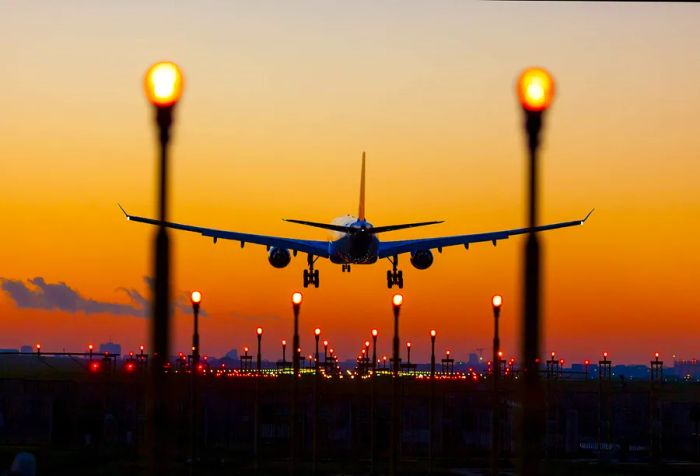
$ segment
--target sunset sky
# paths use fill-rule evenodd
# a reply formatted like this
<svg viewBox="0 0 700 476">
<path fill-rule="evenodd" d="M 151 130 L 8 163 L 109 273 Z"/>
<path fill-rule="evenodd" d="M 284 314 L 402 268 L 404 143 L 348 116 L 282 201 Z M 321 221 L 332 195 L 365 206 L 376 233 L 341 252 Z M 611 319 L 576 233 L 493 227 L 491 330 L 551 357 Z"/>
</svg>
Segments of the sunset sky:
<svg viewBox="0 0 700 476">
<path fill-rule="evenodd" d="M 385 240 L 509 229 L 525 224 L 522 116 L 513 85 L 524 66 L 545 66 L 556 76 L 557 94 L 543 133 L 541 221 L 577 220 L 593 207 L 597 210 L 585 226 L 544 234 L 544 353 L 554 350 L 569 362 L 596 358 L 606 349 L 615 362 L 645 362 L 657 350 L 665 357 L 698 357 L 700 254 L 697 246 L 700 221 L 700 4 L 675 4 L 374 1 L 330 2 L 321 0 L 294 2 L 87 2 L 3 2 L 0 14 L 0 211 L 4 223 L 0 253 L 1 348 L 41 342 L 45 350 L 83 350 L 89 342 L 117 341 L 127 352 L 148 341 L 148 318 L 138 311 L 150 276 L 153 227 L 125 221 L 117 202 L 136 215 L 155 216 L 155 135 L 150 108 L 142 92 L 143 73 L 155 60 L 175 60 L 187 75 L 184 96 L 176 111 L 172 157 L 170 217 L 174 221 L 245 232 L 324 240 L 324 231 L 282 222 L 282 217 L 325 221 L 357 210 L 361 153 L 367 151 L 367 217 L 375 226 L 441 218 L 445 224 L 382 235 Z M 462 358 L 477 348 L 491 349 L 490 296 L 503 293 L 502 343 L 507 355 L 518 353 L 522 236 L 498 243 L 445 249 L 428 271 L 418 271 L 402 256 L 405 281 L 400 337 L 413 342 L 414 355 L 421 361 L 429 356 L 429 329 L 438 329 L 437 348 Z M 303 254 L 281 271 L 268 265 L 265 247 L 212 240 L 184 232 L 173 232 L 174 292 L 182 302 L 195 287 L 203 292 L 202 351 L 215 356 L 255 342 L 255 327 L 265 327 L 264 356 L 279 359 L 279 340 L 292 337 L 290 293 L 302 287 Z M 355 355 L 373 326 L 380 328 L 380 355 L 390 353 L 391 307 L 385 276 L 389 262 L 353 267 L 350 275 L 319 259 L 321 288 L 306 290 L 301 317 L 303 351 L 311 349 L 313 327 L 319 326 L 343 359 Z M 33 307 L 16 299 L 22 289 L 40 293 L 38 285 L 78 294 L 73 312 L 53 308 L 50 294 Z M 181 304 L 174 318 L 173 350 L 186 350 L 191 338 L 191 316 Z"/>
</svg>

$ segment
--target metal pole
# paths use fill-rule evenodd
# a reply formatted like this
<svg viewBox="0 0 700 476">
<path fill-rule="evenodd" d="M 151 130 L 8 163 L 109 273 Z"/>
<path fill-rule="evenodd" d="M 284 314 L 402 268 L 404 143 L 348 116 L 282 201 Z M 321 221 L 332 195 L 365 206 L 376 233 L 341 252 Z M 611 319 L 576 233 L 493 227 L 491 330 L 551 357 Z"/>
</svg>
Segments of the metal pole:
<svg viewBox="0 0 700 476">
<path fill-rule="evenodd" d="M 262 334 L 258 332 L 257 337 L 257 359 L 256 363 L 257 373 L 259 374 L 261 371 L 261 344 Z"/>
<path fill-rule="evenodd" d="M 521 474 L 528 475 L 540 474 L 540 468 L 543 451 L 543 441 L 545 426 L 545 420 L 542 385 L 540 381 L 538 359 L 540 347 L 540 251 L 538 239 L 534 231 L 529 231 L 525 247 L 525 267 L 523 345 L 523 393 L 522 400 L 520 445 L 521 453 Z M 528 135 L 529 175 L 528 226 L 532 228 L 538 224 L 537 209 L 538 196 L 537 169 L 537 154 L 542 118 L 542 111 L 526 111 L 526 120 L 525 127 Z"/>
<path fill-rule="evenodd" d="M 160 149 L 159 172 L 159 223 L 154 242 L 155 272 L 153 316 L 151 334 L 153 353 L 150 384 L 149 415 L 150 413 L 151 464 L 154 474 L 162 475 L 171 474 L 170 467 L 173 460 L 172 455 L 174 446 L 172 442 L 170 402 L 168 389 L 169 383 L 163 370 L 169 356 L 170 282 L 170 253 L 168 232 L 163 224 L 167 219 L 167 193 L 168 161 L 167 152 L 170 136 L 173 106 L 156 107 L 156 122 L 159 129 Z"/>
<path fill-rule="evenodd" d="M 390 469 L 390 476 L 396 476 L 398 473 L 398 451 L 400 435 L 399 410 L 399 320 L 400 306 L 393 306 L 394 314 L 393 358 L 392 400 L 391 417 L 391 446 Z"/>
<path fill-rule="evenodd" d="M 193 364 L 191 372 L 192 392 L 192 398 L 191 421 L 192 428 L 191 437 L 191 474 L 196 474 L 196 466 L 198 457 L 198 441 L 199 437 L 198 424 L 199 400 L 197 375 L 200 358 L 198 323 L 198 317 L 200 304 L 193 302 L 193 311 L 194 315 L 193 326 L 193 340 L 192 349 L 193 353 L 192 360 Z"/>
<path fill-rule="evenodd" d="M 292 385 L 292 400 L 290 414 L 290 472 L 292 476 L 296 474 L 296 422 L 297 401 L 299 370 L 299 338 L 298 327 L 300 304 L 293 303 L 294 319 L 293 350 L 293 359 L 292 366 L 293 370 Z"/>
<path fill-rule="evenodd" d="M 496 476 L 499 474 L 498 465 L 500 454 L 501 433 L 500 410 L 501 412 L 500 403 L 499 385 L 500 373 L 500 354 L 499 319 L 500 307 L 493 307 L 494 319 L 493 356 L 494 369 L 493 378 L 493 390 L 494 394 L 492 412 L 492 441 L 491 464 L 491 475 Z"/>
</svg>

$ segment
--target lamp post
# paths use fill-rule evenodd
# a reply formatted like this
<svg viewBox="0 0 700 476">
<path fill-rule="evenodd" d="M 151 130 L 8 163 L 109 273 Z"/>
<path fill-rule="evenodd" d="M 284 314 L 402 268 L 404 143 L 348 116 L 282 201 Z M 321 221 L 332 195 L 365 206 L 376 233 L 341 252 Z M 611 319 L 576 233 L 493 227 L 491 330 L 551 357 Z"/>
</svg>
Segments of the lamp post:
<svg viewBox="0 0 700 476">
<path fill-rule="evenodd" d="M 320 370 L 319 365 L 319 342 L 321 331 L 321 329 L 317 327 L 314 331 L 315 343 L 315 357 L 314 355 L 315 363 L 315 373 L 318 374 Z"/>
<path fill-rule="evenodd" d="M 293 346 L 293 359 L 292 366 L 293 370 L 292 385 L 292 392 L 290 418 L 290 470 L 292 476 L 296 475 L 296 413 L 298 386 L 300 359 L 300 346 L 298 329 L 299 313 L 303 297 L 301 292 L 294 292 L 292 295 L 292 300 L 294 319 Z"/>
<path fill-rule="evenodd" d="M 155 118 L 159 133 L 160 154 L 159 167 L 159 222 L 155 237 L 154 284 L 154 300 L 151 330 L 153 357 L 152 373 L 150 382 L 149 415 L 152 474 L 169 474 L 172 449 L 172 433 L 169 429 L 171 424 L 169 394 L 163 368 L 168 360 L 170 331 L 169 327 L 170 313 L 170 251 L 168 234 L 164 224 L 167 219 L 167 201 L 168 165 L 167 154 L 174 109 L 183 92 L 183 77 L 178 66 L 171 62 L 160 62 L 153 65 L 147 70 L 144 80 L 144 88 L 147 99 L 155 107 Z"/>
<path fill-rule="evenodd" d="M 494 295 L 491 301 L 494 319 L 493 356 L 493 389 L 494 395 L 492 413 L 492 441 L 491 464 L 491 475 L 497 476 L 499 472 L 498 467 L 498 461 L 500 454 L 501 439 L 500 402 L 499 388 L 500 368 L 501 354 L 500 350 L 499 321 L 500 313 L 503 302 L 502 296 L 498 295 Z"/>
<path fill-rule="evenodd" d="M 202 296 L 201 292 L 195 290 L 191 294 L 191 300 L 194 318 L 193 322 L 192 351 L 192 369 L 191 373 L 192 381 L 192 398 L 191 423 L 192 427 L 191 436 L 191 451 L 192 465 L 195 466 L 198 456 L 198 440 L 199 436 L 198 425 L 199 397 L 197 383 L 197 374 L 199 366 L 200 356 L 200 349 L 198 327 L 198 320 L 199 312 Z"/>
<path fill-rule="evenodd" d="M 263 328 L 259 326 L 256 330 L 257 336 L 257 354 L 256 367 L 258 374 L 261 372 L 261 341 L 263 333 Z"/>
<path fill-rule="evenodd" d="M 39 344 L 36 344 L 36 352 L 38 357 L 42 356 L 41 355 L 41 344 L 37 343 Z"/>
<path fill-rule="evenodd" d="M 294 376 L 296 379 L 299 375 L 300 346 L 298 329 L 299 313 L 303 297 L 300 292 L 294 292 L 292 296 L 293 309 L 294 313 L 294 323 L 293 346 L 294 353 L 293 360 L 293 370 Z"/>
<path fill-rule="evenodd" d="M 93 351 L 94 347 L 93 344 L 89 344 L 88 346 L 89 354 L 89 360 L 91 363 L 93 356 Z"/>
<path fill-rule="evenodd" d="M 436 330 L 432 329 L 430 332 L 431 342 L 431 357 L 430 378 L 433 379 L 435 378 L 435 348 L 436 334 Z"/>
<path fill-rule="evenodd" d="M 193 310 L 194 320 L 193 328 L 192 347 L 193 354 L 192 358 L 193 362 L 193 368 L 196 370 L 199 363 L 200 353 L 199 339 L 198 326 L 198 320 L 200 305 L 202 297 L 201 292 L 197 291 L 193 291 L 191 294 L 191 301 Z"/>
<path fill-rule="evenodd" d="M 376 355 L 377 345 L 378 331 L 375 327 L 371 330 L 372 340 L 372 369 L 376 369 L 377 359 Z"/>
<path fill-rule="evenodd" d="M 324 340 L 323 342 L 324 350 L 324 368 L 325 368 L 328 358 L 328 340 Z"/>
<path fill-rule="evenodd" d="M 286 362 L 286 345 L 287 343 L 285 339 L 282 339 L 281 343 L 282 345 L 282 357 L 283 369 Z"/>
<path fill-rule="evenodd" d="M 538 168 L 537 155 L 543 115 L 550 105 L 554 95 L 554 82 L 551 76 L 546 70 L 539 68 L 530 68 L 522 72 L 517 83 L 518 96 L 525 115 L 525 129 L 528 141 L 529 167 L 528 225 L 530 229 L 525 246 L 525 268 L 523 337 L 522 342 L 523 366 L 522 424 L 520 425 L 521 473 L 525 475 L 537 474 L 541 471 L 539 467 L 543 452 L 543 442 L 545 426 L 545 414 L 537 361 L 540 347 L 540 250 L 537 237 L 533 229 L 537 226 L 538 220 L 537 211 L 538 191 L 537 172 Z"/>
<path fill-rule="evenodd" d="M 399 408 L 399 316 L 401 307 L 403 302 L 403 298 L 401 294 L 395 294 L 392 299 L 393 312 L 394 318 L 393 355 L 393 370 L 392 393 L 391 424 L 391 446 L 390 469 L 390 476 L 396 476 L 398 473 L 398 452 L 400 435 Z"/>
</svg>

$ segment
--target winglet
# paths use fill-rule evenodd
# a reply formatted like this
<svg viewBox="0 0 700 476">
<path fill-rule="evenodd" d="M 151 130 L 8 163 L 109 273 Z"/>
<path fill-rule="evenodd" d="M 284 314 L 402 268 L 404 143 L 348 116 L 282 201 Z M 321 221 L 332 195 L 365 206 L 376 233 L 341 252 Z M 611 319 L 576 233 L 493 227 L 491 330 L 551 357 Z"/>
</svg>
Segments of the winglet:
<svg viewBox="0 0 700 476">
<path fill-rule="evenodd" d="M 581 221 L 581 225 L 583 225 L 588 219 L 593 212 L 594 212 L 595 208 L 592 208 L 588 213 Z"/>
<path fill-rule="evenodd" d="M 364 222 L 365 218 L 365 153 L 363 150 L 362 159 L 361 179 L 360 186 L 360 200 L 358 214 L 358 219 Z"/>
<path fill-rule="evenodd" d="M 130 216 L 125 210 L 118 202 L 117 204 L 121 210 L 124 214 L 128 221 L 131 217 Z"/>
</svg>

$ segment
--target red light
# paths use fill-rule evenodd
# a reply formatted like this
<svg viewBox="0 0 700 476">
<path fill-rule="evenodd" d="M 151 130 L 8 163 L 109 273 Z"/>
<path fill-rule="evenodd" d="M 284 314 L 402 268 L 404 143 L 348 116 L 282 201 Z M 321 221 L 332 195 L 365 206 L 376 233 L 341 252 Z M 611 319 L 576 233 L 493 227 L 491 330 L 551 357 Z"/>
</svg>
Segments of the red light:
<svg viewBox="0 0 700 476">
<path fill-rule="evenodd" d="M 91 352 L 93 350 L 93 346 L 94 345 L 90 344 L 89 343 L 88 348 Z"/>
<path fill-rule="evenodd" d="M 257 330 L 256 329 L 258 335 L 262 335 L 263 333 L 263 329 L 262 327 L 258 327 Z"/>
<path fill-rule="evenodd" d="M 134 370 L 134 364 L 132 363 L 127 363 L 126 368 L 126 370 L 130 372 Z"/>
<path fill-rule="evenodd" d="M 320 328 L 316 328 L 314 331 L 315 335 L 318 336 L 320 335 L 321 331 L 321 329 Z"/>
<path fill-rule="evenodd" d="M 144 349 L 144 345 L 140 345 L 140 351 L 143 351 Z"/>
<path fill-rule="evenodd" d="M 603 352 L 603 357 L 606 358 L 608 357 L 608 353 L 607 352 Z"/>
<path fill-rule="evenodd" d="M 372 329 L 371 333 L 373 337 L 377 337 L 378 335 L 378 330 L 376 329 Z"/>
<path fill-rule="evenodd" d="M 96 372 L 99 371 L 99 363 L 95 361 L 90 364 L 90 369 L 92 372 Z"/>
<path fill-rule="evenodd" d="M 286 346 L 287 342 L 287 341 L 283 339 L 282 341 L 282 345 L 285 346 Z"/>
<path fill-rule="evenodd" d="M 590 363 L 590 361 L 589 360 L 585 360 L 584 363 L 585 365 L 589 365 Z"/>
<path fill-rule="evenodd" d="M 369 347 L 370 346 L 370 342 L 369 341 L 365 341 L 365 347 Z"/>
<path fill-rule="evenodd" d="M 407 348 L 410 348 L 411 346 L 411 342 L 407 342 L 406 344 Z"/>
</svg>

